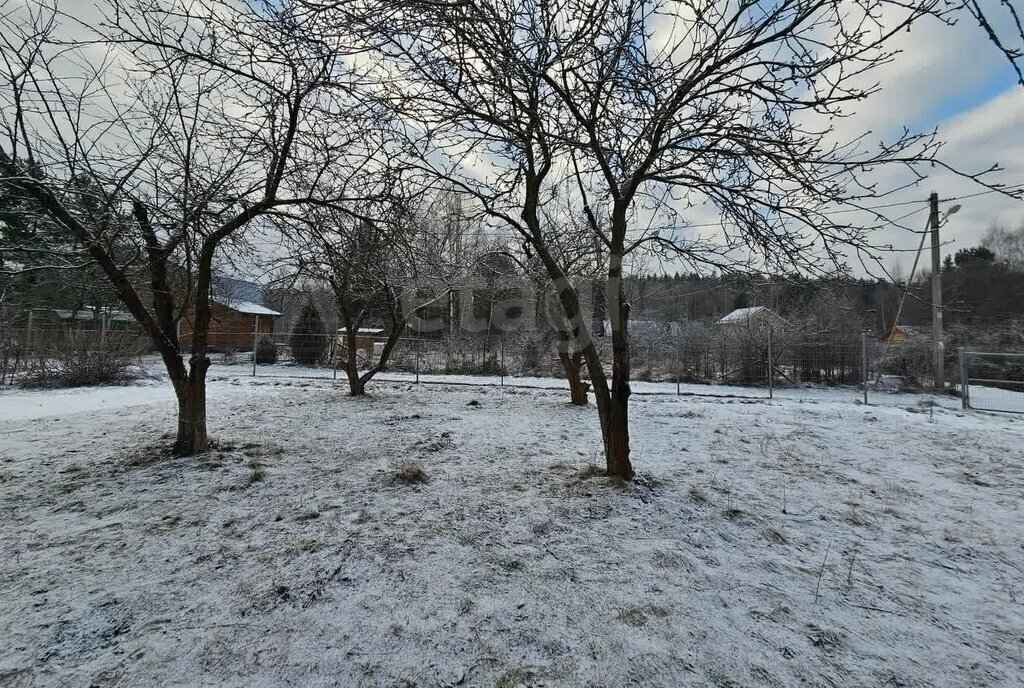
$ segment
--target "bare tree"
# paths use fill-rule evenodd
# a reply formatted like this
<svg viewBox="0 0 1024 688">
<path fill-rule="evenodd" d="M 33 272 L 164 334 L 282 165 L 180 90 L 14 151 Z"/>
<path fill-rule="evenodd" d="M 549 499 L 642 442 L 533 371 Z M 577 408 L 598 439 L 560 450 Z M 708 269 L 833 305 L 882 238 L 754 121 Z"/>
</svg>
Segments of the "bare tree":
<svg viewBox="0 0 1024 688">
<path fill-rule="evenodd" d="M 592 325 L 600 319 L 599 327 L 603 328 L 604 313 L 594 302 L 602 298 L 603 276 L 607 269 L 607 255 L 602 244 L 591 231 L 587 218 L 573 214 L 573 207 L 557 198 L 540 208 L 541 220 L 546 235 L 551 237 L 551 249 L 557 261 L 571 277 L 575 291 L 590 297 L 593 302 L 581 304 L 584 316 L 590 313 Z M 536 267 L 535 288 L 545 309 L 548 322 L 554 327 L 556 352 L 569 386 L 571 403 L 575 405 L 589 405 L 588 384 L 584 382 L 584 352 L 578 330 L 573 323 L 567 319 L 559 302 L 557 289 L 552 294 L 549 290 L 553 285 L 543 264 L 535 260 L 530 263 Z"/>
<path fill-rule="evenodd" d="M 133 0 L 109 0 L 98 7 L 101 19 L 89 27 L 40 1 L 25 9 L 5 7 L 0 22 L 0 62 L 6 84 L 0 111 L 0 183 L 58 229 L 58 244 L 49 250 L 53 264 L 67 267 L 85 262 L 97 266 L 160 353 L 178 400 L 178 430 L 174 450 L 184 455 L 202 451 L 207 445 L 206 381 L 212 285 L 216 258 L 244 228 L 285 208 L 334 206 L 373 192 L 352 187 L 348 172 L 372 157 L 379 144 L 367 109 L 352 96 L 357 78 L 336 42 L 329 51 L 317 37 L 315 23 L 298 21 L 279 3 L 241 4 L 211 0 L 183 4 Z M 87 174 L 98 213 L 83 214 L 70 181 Z M 186 364 L 177 326 L 184 317 L 191 320 L 190 358 Z M 6 246 L 9 256 L 32 246 Z"/>
<path fill-rule="evenodd" d="M 345 332 L 341 366 L 346 373 L 351 397 L 363 395 L 367 384 L 378 372 L 385 370 L 392 352 L 402 336 L 408 334 L 410 320 L 422 311 L 448 299 L 450 288 L 441 288 L 425 299 L 416 291 L 425 278 L 444 285 L 451 275 L 438 269 L 441 258 L 435 249 L 445 241 L 428 244 L 424 242 L 425 225 L 422 213 L 416 210 L 410 197 L 398 198 L 392 184 L 390 200 L 369 207 L 353 204 L 345 210 L 328 209 L 289 218 L 282 228 L 293 240 L 290 260 L 296 260 L 296 274 L 328 286 Z M 387 332 L 382 348 L 366 361 L 359 361 L 359 332 L 369 325 L 379 325 Z"/>
<path fill-rule="evenodd" d="M 873 255 L 872 230 L 890 220 L 871 202 L 897 189 L 881 187 L 871 173 L 884 165 L 905 168 L 917 182 L 921 163 L 940 165 L 936 135 L 907 132 L 874 146 L 862 136 L 843 136 L 831 124 L 849 114 L 851 105 L 877 93 L 870 72 L 897 57 L 891 39 L 922 17 L 941 12 L 937 0 L 787 0 L 771 3 L 706 0 L 481 0 L 473 3 L 408 1 L 379 7 L 375 16 L 387 18 L 386 50 L 395 104 L 422 135 L 424 169 L 471 193 L 490 215 L 517 231 L 559 287 L 560 302 L 587 361 L 600 415 L 608 472 L 630 478 L 628 419 L 630 365 L 628 331 L 629 306 L 621 283 L 628 260 L 639 251 L 656 252 L 697 267 L 783 269 L 820 274 L 844 268 L 848 256 Z M 566 267 L 552 247 L 554 232 L 541 223 L 540 208 L 554 196 L 570 197 L 608 256 L 606 296 L 611 324 L 612 366 L 607 376 Z M 697 204 L 718 210 L 721 225 L 704 236 L 683 225 L 680 213 Z M 846 210 L 865 211 L 878 222 L 855 226 Z M 437 148 L 454 162 L 448 167 L 438 161 Z"/>
<path fill-rule="evenodd" d="M 1024 222 L 1015 230 L 1010 230 L 1004 226 L 994 225 L 989 228 L 983 240 L 981 245 L 993 251 L 997 259 L 1019 272 L 1024 272 Z"/>
</svg>

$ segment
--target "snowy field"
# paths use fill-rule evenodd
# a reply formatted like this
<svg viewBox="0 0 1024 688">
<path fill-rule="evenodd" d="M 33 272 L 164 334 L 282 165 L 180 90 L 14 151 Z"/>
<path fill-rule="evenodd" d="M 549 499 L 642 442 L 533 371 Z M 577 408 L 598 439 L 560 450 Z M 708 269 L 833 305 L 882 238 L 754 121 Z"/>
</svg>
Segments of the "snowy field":
<svg viewBox="0 0 1024 688">
<path fill-rule="evenodd" d="M 59 392 L 0 391 L 0 686 L 91 686 L 212 685 L 256 686 L 1020 686 L 1024 680 L 1024 418 L 958 411 L 957 401 L 889 394 L 883 406 L 858 406 L 855 391 L 803 391 L 768 402 L 731 398 L 636 395 L 632 408 L 635 483 L 625 487 L 588 469 L 600 459 L 595 409 L 569 407 L 563 393 L 538 389 L 372 383 L 370 397 L 352 400 L 330 381 L 242 377 L 213 370 L 209 422 L 218 447 L 199 458 L 179 459 L 162 454 L 175 417 L 167 383 Z"/>
</svg>

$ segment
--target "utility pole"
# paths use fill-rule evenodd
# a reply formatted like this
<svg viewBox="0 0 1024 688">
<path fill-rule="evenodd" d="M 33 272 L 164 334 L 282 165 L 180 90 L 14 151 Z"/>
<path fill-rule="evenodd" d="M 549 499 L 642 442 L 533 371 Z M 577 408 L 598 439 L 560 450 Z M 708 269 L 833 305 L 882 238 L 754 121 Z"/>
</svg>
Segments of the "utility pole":
<svg viewBox="0 0 1024 688">
<path fill-rule="evenodd" d="M 943 392 L 945 388 L 944 381 L 944 355 L 943 334 L 942 293 L 939 228 L 940 224 L 938 193 L 933 192 L 929 197 L 930 213 L 929 222 L 931 231 L 932 267 L 932 311 L 933 365 L 934 387 L 936 391 Z"/>
</svg>

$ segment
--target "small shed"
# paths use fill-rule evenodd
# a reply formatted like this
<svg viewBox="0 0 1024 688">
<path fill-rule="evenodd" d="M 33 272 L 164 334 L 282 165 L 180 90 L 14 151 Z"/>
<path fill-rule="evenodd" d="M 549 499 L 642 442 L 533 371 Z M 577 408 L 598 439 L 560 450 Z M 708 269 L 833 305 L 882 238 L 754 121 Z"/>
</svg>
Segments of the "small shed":
<svg viewBox="0 0 1024 688">
<path fill-rule="evenodd" d="M 362 351 L 366 357 L 378 358 L 389 334 L 382 328 L 357 328 L 355 335 L 357 352 Z M 348 345 L 348 328 L 338 328 L 336 335 L 336 344 L 338 352 L 346 352 Z"/>
<path fill-rule="evenodd" d="M 768 329 L 779 328 L 785 325 L 785 320 L 765 306 L 753 306 L 755 307 L 742 308 L 734 310 L 716 322 L 716 327 L 721 331 L 726 333 L 762 329 Z"/>
<path fill-rule="evenodd" d="M 209 345 L 211 349 L 232 350 L 252 350 L 255 342 L 258 338 L 274 336 L 275 319 L 282 314 L 257 303 L 246 301 L 214 301 L 211 305 L 212 318 L 209 330 Z M 191 340 L 192 332 L 191 317 L 181 320 L 180 340 L 184 346 Z"/>
</svg>

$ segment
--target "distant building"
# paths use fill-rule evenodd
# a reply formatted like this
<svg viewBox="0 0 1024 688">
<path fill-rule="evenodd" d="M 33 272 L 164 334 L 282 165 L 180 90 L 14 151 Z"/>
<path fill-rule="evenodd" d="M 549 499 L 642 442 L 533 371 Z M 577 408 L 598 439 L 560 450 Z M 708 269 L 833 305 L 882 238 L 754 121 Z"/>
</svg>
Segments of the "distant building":
<svg viewBox="0 0 1024 688">
<path fill-rule="evenodd" d="M 101 329 L 138 329 L 138 325 L 134 317 L 129 313 L 114 306 L 86 307 L 77 309 L 53 309 L 45 313 L 51 314 L 66 325 L 90 323 Z"/>
<path fill-rule="evenodd" d="M 214 300 L 211 304 L 211 321 L 209 329 L 209 348 L 216 350 L 252 350 L 257 339 L 264 337 L 273 337 L 275 329 L 275 319 L 282 314 L 257 303 L 246 301 L 224 301 Z M 192 318 L 184 318 L 180 323 L 179 339 L 183 347 L 191 344 L 192 328 Z"/>
<path fill-rule="evenodd" d="M 263 305 L 262 286 L 255 282 L 215 274 L 211 290 L 211 318 L 208 346 L 212 351 L 253 351 L 257 339 L 273 338 L 275 331 L 275 320 L 282 314 Z M 194 310 L 190 310 L 189 314 L 179 322 L 179 340 L 183 348 L 191 345 L 193 332 Z"/>
<path fill-rule="evenodd" d="M 752 307 L 736 309 L 716 322 L 716 327 L 721 331 L 727 333 L 735 333 L 752 330 L 780 328 L 786 324 L 785 320 L 768 308 L 763 306 Z"/>
<path fill-rule="evenodd" d="M 916 343 L 929 342 L 932 337 L 932 330 L 931 326 L 912 325 L 895 325 L 887 336 L 883 337 L 884 341 L 892 343 Z"/>
<path fill-rule="evenodd" d="M 682 333 L 682 328 L 679 322 L 634 319 L 630 318 L 627 323 L 628 333 L 631 337 L 641 337 L 651 339 L 674 339 Z M 612 332 L 610 320 L 605 319 L 600 322 L 601 330 L 595 334 L 601 337 L 610 337 Z"/>
<path fill-rule="evenodd" d="M 356 350 L 359 357 L 366 359 L 375 359 L 379 357 L 389 334 L 383 328 L 358 328 L 355 334 Z M 339 354 L 343 357 L 347 356 L 348 345 L 347 328 L 338 328 L 336 335 L 336 344 Z"/>
</svg>

